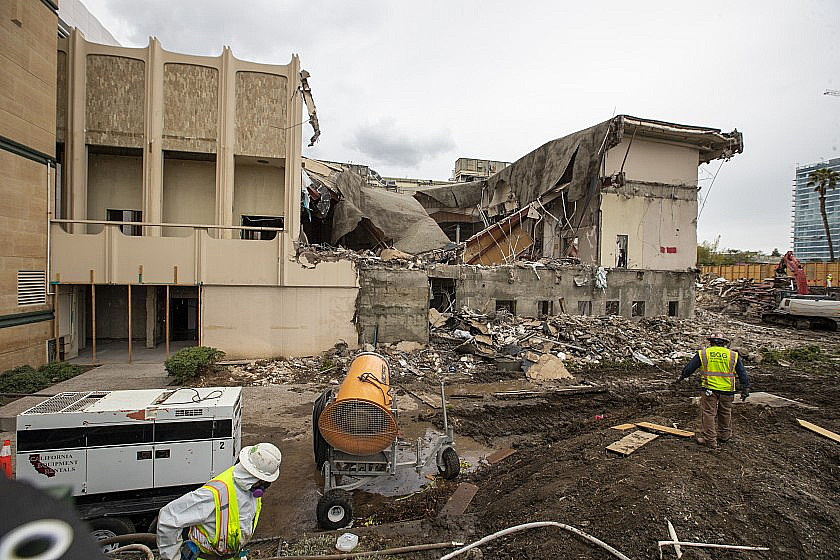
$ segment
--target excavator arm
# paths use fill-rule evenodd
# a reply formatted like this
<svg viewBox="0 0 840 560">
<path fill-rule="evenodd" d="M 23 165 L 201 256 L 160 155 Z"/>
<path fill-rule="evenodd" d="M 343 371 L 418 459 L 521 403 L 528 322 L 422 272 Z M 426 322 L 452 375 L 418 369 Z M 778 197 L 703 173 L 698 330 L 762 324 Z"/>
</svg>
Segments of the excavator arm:
<svg viewBox="0 0 840 560">
<path fill-rule="evenodd" d="M 776 270 L 777 275 L 786 276 L 788 269 L 793 276 L 796 284 L 798 294 L 803 295 L 809 294 L 809 290 L 804 267 L 794 255 L 792 251 L 787 251 L 781 260 Z"/>
</svg>

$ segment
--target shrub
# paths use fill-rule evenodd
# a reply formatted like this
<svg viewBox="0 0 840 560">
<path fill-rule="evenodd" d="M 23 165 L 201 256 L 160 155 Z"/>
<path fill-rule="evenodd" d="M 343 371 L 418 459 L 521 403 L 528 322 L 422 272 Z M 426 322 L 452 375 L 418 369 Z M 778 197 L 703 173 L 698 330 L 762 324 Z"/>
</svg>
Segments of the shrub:
<svg viewBox="0 0 840 560">
<path fill-rule="evenodd" d="M 796 363 L 801 362 L 812 362 L 824 360 L 825 356 L 822 352 L 820 347 L 815 345 L 803 346 L 781 350 L 763 348 L 762 353 L 765 361 L 777 364 L 781 361 L 792 362 Z"/>
<path fill-rule="evenodd" d="M 203 346 L 185 348 L 180 350 L 165 361 L 164 365 L 169 375 L 174 377 L 177 383 L 183 385 L 201 375 L 215 370 L 215 365 L 219 360 L 225 356 L 224 352 L 215 348 Z"/>
<path fill-rule="evenodd" d="M 71 378 L 83 372 L 84 368 L 80 366 L 63 362 L 56 362 L 41 366 L 37 370 L 27 365 L 8 370 L 0 374 L 0 392 L 21 393 L 35 393 L 51 385 Z"/>
</svg>

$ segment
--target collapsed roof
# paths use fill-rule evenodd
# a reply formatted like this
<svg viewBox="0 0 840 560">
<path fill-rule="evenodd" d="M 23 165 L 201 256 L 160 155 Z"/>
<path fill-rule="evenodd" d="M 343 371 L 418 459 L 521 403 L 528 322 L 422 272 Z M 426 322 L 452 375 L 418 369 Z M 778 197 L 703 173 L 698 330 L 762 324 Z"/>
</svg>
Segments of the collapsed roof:
<svg viewBox="0 0 840 560">
<path fill-rule="evenodd" d="M 522 207 L 553 189 L 563 186 L 567 201 L 575 201 L 584 197 L 594 185 L 602 157 L 607 151 L 620 143 L 625 134 L 635 134 L 642 137 L 687 143 L 699 147 L 699 162 L 703 163 L 722 158 L 727 159 L 743 151 L 743 136 L 737 129 L 725 134 L 719 129 L 678 124 L 620 115 L 599 124 L 546 143 L 489 178 L 476 181 L 419 190 L 414 196 L 427 208 L 469 208 L 489 206 L 492 195 L 507 185 L 515 199 L 515 207 Z"/>
<path fill-rule="evenodd" d="M 450 242 L 440 227 L 427 213 L 418 201 L 411 196 L 369 186 L 359 174 L 335 165 L 303 157 L 305 173 L 315 185 L 326 187 L 337 200 L 333 203 L 331 241 L 334 246 L 343 237 L 353 232 L 361 225 L 363 230 L 380 245 L 387 245 L 412 255 L 444 247 Z M 319 197 L 318 190 L 313 188 L 310 196 Z"/>
</svg>

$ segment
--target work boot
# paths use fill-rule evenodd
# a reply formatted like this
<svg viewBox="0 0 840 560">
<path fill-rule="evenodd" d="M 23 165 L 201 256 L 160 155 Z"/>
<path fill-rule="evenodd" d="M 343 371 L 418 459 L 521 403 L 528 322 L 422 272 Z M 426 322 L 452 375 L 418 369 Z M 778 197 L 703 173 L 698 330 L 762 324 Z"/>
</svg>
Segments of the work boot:
<svg viewBox="0 0 840 560">
<path fill-rule="evenodd" d="M 717 449 L 717 445 L 715 444 L 711 444 L 707 439 L 697 435 L 696 440 L 699 445 L 707 447 L 711 449 Z"/>
</svg>

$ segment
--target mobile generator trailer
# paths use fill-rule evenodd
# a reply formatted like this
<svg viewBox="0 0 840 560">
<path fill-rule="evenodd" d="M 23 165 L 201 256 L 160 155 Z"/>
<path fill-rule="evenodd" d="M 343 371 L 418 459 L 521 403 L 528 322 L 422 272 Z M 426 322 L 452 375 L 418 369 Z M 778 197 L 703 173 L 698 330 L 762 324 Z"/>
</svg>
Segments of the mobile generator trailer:
<svg viewBox="0 0 840 560">
<path fill-rule="evenodd" d="M 151 530 L 159 509 L 172 500 L 196 488 L 234 464 L 241 446 L 241 387 L 235 387 L 71 392 L 58 394 L 17 415 L 16 478 L 40 487 L 70 493 L 81 518 L 87 520 L 95 537 L 103 539 L 117 535 Z"/>
</svg>

